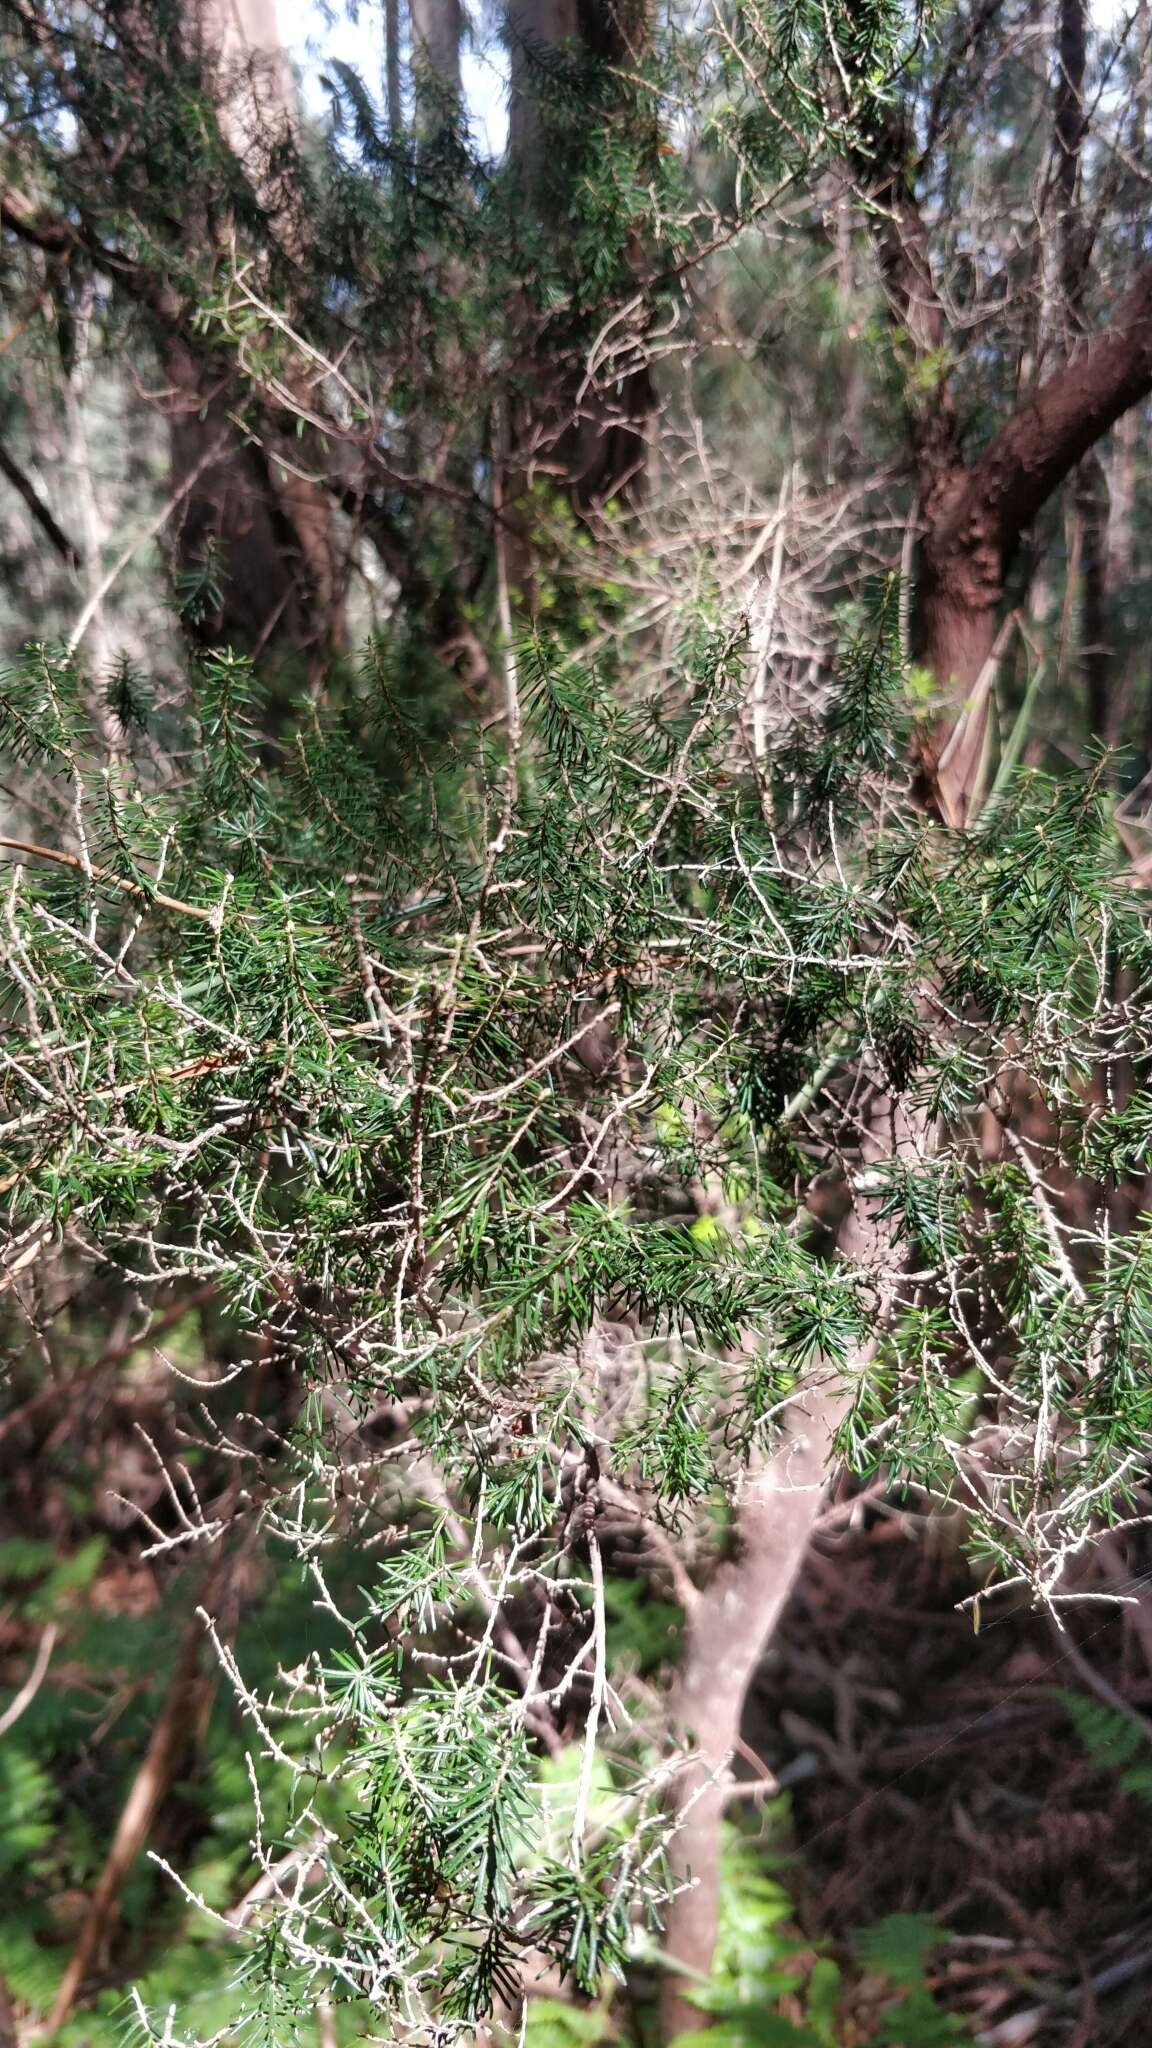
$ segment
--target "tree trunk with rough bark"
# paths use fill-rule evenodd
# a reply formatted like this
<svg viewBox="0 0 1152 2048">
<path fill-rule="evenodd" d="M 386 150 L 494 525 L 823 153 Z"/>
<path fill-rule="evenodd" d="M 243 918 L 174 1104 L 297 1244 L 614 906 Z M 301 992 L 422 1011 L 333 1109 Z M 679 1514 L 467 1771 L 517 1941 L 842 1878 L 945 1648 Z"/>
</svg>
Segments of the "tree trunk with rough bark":
<svg viewBox="0 0 1152 2048">
<path fill-rule="evenodd" d="M 933 380 L 929 401 L 920 392 L 909 400 L 909 435 L 922 521 L 919 656 L 950 701 L 948 713 L 923 743 L 923 761 L 932 798 L 947 823 L 965 824 L 977 797 L 988 726 L 990 692 L 980 685 L 996 642 L 1008 573 L 1037 514 L 1119 420 L 1152 390 L 1152 264 L 1135 269 L 1130 287 L 1101 325 L 1089 334 L 1083 315 L 1087 250 L 1078 200 L 1079 171 L 1086 129 L 1084 84 L 1087 24 L 1082 0 L 1059 0 L 1054 179 L 1058 199 L 1056 297 L 1063 299 L 1063 358 L 973 460 L 966 458 L 947 358 L 955 339 L 933 275 L 928 231 L 916 197 L 913 141 L 895 113 L 878 139 L 876 156 L 856 169 L 869 201 L 873 237 L 892 318 Z M 1104 637 L 1090 619 L 1085 622 L 1084 645 L 1098 649 L 1093 701 L 1103 704 Z M 1083 488 L 1093 490 L 1096 522 L 1103 512 L 1091 471 Z"/>
<path fill-rule="evenodd" d="M 400 0 L 384 0 L 384 52 L 385 108 L 389 139 L 393 145 L 399 145 L 403 134 L 403 103 L 401 79 L 401 23 Z"/>
<path fill-rule="evenodd" d="M 227 418 L 233 394 L 212 360 L 180 336 L 168 340 L 164 359 L 169 383 L 173 490 L 183 492 L 173 528 L 177 564 L 192 568 L 203 561 L 210 542 L 220 546 L 222 606 L 197 629 L 211 640 L 223 640 L 256 655 L 270 648 L 299 655 L 313 677 L 323 670 L 330 652 L 343 638 L 342 602 L 331 499 L 322 486 L 302 479 L 277 459 L 278 446 L 271 438 L 258 445 L 239 433 Z M 221 131 L 257 191 L 277 213 L 270 169 L 277 143 L 296 130 L 295 86 L 281 34 L 276 0 L 195 0 L 185 31 L 211 77 Z M 287 218 L 276 222 L 283 241 L 291 248 L 296 230 Z"/>
<path fill-rule="evenodd" d="M 458 108 L 462 92 L 461 51 L 465 17 L 459 0 L 410 0 L 411 63 L 415 100 L 417 136 L 424 140 L 432 140 L 449 112 Z"/>
<path fill-rule="evenodd" d="M 510 498 L 521 499 L 537 475 L 558 479 L 579 515 L 595 527 L 607 505 L 636 503 L 643 494 L 650 424 L 657 398 L 643 345 L 643 307 L 638 298 L 634 319 L 613 335 L 617 345 L 635 341 L 606 366 L 578 357 L 556 322 L 543 321 L 530 339 L 532 396 L 512 423 L 513 455 Z M 647 0 L 508 0 L 505 16 L 511 75 L 509 156 L 527 207 L 540 222 L 562 227 L 563 205 L 539 81 L 550 54 L 568 47 L 605 71 L 639 67 L 647 53 L 652 32 Z M 639 273 L 643 263 L 638 240 L 620 252 L 625 264 Z M 619 120 L 637 118 L 621 95 Z"/>
<path fill-rule="evenodd" d="M 737 1514 L 734 1555 L 721 1564 L 687 1615 L 686 1641 L 672 1701 L 672 1719 L 679 1737 L 695 1745 L 678 1785 L 680 1821 L 669 1858 L 680 1888 L 665 1913 L 665 1972 L 661 1995 L 661 2031 L 665 2042 L 702 2025 L 702 2014 L 690 1994 L 710 1972 L 717 1938 L 723 1821 L 731 1782 L 728 1765 L 739 1735 L 747 1691 L 796 1582 L 826 1495 L 835 1436 L 851 1405 L 856 1375 L 868 1368 L 875 1347 L 870 1344 L 841 1369 L 825 1364 L 814 1369 L 772 1454 L 751 1470 Z M 871 1273 L 885 1314 L 899 1284 L 899 1256 L 888 1225 L 877 1216 L 868 1196 L 859 1192 L 840 1233 L 840 1249 L 853 1264 Z M 933 1135 L 925 1122 L 892 1103 L 882 1103 L 871 1120 L 864 1161 L 895 1155 L 910 1159 L 928 1149 Z"/>
</svg>

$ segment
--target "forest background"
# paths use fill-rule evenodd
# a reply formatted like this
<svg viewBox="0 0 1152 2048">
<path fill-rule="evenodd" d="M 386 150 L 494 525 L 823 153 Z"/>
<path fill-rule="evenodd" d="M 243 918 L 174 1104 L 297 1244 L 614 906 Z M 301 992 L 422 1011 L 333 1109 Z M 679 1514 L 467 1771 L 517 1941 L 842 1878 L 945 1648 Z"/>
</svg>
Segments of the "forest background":
<svg viewBox="0 0 1152 2048">
<path fill-rule="evenodd" d="M 715 2041 L 716 2048 L 1141 2043 L 1151 1955 L 1148 1144 L 1152 1141 L 1152 462 L 1152 10 L 1063 0 L 515 1 L 480 18 L 451 0 L 387 0 L 346 21 L 261 0 L 0 0 L 4 175 L 0 189 L 0 991 L 0 1339 L 0 2043 L 214 2043 Z"/>
</svg>

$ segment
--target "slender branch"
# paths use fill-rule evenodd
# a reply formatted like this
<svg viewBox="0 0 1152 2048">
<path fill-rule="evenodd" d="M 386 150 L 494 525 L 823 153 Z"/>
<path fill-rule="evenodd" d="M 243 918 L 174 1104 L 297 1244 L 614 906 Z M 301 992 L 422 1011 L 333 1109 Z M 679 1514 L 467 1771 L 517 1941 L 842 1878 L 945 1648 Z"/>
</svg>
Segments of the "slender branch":
<svg viewBox="0 0 1152 2048">
<path fill-rule="evenodd" d="M 582 1859 L 583 1845 L 596 1751 L 596 1743 L 607 1690 L 607 1644 L 605 1594 L 603 1567 L 599 1544 L 594 1528 L 590 1528 L 587 1536 L 593 1588 L 593 1633 L 594 1655 L 591 1696 L 585 1727 L 583 1754 L 572 1827 L 571 1844 L 573 1863 L 578 1868 Z"/>
<path fill-rule="evenodd" d="M 46 1675 L 59 1631 L 56 1623 L 50 1623 L 43 1630 L 31 1671 L 24 1683 L 0 1717 L 0 1737 L 4 1736 L 20 1719 L 32 1703 Z"/>
<path fill-rule="evenodd" d="M 49 507 L 41 497 L 32 482 L 4 446 L 0 442 L 0 471 L 21 497 L 36 523 L 66 567 L 75 573 L 83 565 L 81 552 L 60 527 Z"/>
<path fill-rule="evenodd" d="M 217 1294 L 218 1282 L 210 1281 L 182 1297 L 157 1315 L 139 1335 L 110 1347 L 82 1370 L 45 1385 L 0 1419 L 0 1443 L 44 1407 L 49 1409 L 84 1389 L 91 1389 L 109 1367 L 121 1363 L 136 1352 L 154 1344 L 159 1337 Z"/>
<path fill-rule="evenodd" d="M 216 909 L 191 904 L 112 873 L 105 868 L 86 862 L 67 852 L 5 835 L 0 835 L 0 848 L 45 860 L 82 872 L 85 876 L 117 889 L 128 895 L 204 922 L 214 923 L 219 915 Z"/>
<path fill-rule="evenodd" d="M 158 1809 L 168 1791 L 198 1717 L 206 1681 L 199 1670 L 204 1631 L 199 1608 L 181 1646 L 163 1708 L 131 1786 L 75 1948 L 60 1983 L 46 2024 L 51 2036 L 65 2026 L 104 1943 L 116 1912 L 118 1899 L 138 1853 L 145 1845 Z M 220 1565 L 217 1559 L 210 1570 L 213 1581 L 219 1577 Z"/>
</svg>

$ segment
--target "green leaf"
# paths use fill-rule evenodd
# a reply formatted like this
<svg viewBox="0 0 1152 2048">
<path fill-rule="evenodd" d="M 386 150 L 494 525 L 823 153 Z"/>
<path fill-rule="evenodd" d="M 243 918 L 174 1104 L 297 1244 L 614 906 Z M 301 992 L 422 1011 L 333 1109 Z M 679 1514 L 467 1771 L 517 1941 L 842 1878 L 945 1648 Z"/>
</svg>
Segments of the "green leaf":
<svg viewBox="0 0 1152 2048">
<path fill-rule="evenodd" d="M 931 1916 L 922 1914 L 894 1913 L 857 1932 L 853 1944 L 863 1964 L 868 1968 L 891 1978 L 894 1983 L 911 1988 L 922 1985 L 927 1958 L 940 1943 L 949 1938 L 947 1930 L 941 1929 Z"/>
</svg>

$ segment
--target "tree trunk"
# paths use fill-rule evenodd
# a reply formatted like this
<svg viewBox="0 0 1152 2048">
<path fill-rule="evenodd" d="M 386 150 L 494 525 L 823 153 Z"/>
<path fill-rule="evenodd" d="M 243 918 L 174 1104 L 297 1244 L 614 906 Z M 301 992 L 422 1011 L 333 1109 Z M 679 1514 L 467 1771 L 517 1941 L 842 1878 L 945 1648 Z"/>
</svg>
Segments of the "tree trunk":
<svg viewBox="0 0 1152 2048">
<path fill-rule="evenodd" d="M 213 543 L 221 549 L 221 605 L 216 612 L 193 623 L 194 636 L 254 654 L 274 646 L 322 663 L 338 629 L 331 548 L 331 511 L 321 492 L 284 472 L 278 480 L 262 450 L 238 435 L 228 419 L 232 393 L 221 375 L 213 376 L 212 365 L 183 340 L 171 340 L 166 355 L 173 491 L 181 493 L 172 528 L 177 566 L 187 570 L 203 564 Z"/>
<path fill-rule="evenodd" d="M 273 648 L 300 656 L 314 680 L 323 671 L 331 650 L 344 636 L 331 498 L 321 485 L 308 483 L 278 461 L 275 436 L 256 446 L 231 425 L 228 415 L 233 396 L 224 369 L 183 338 L 171 337 L 164 356 L 169 382 L 173 489 L 182 493 L 173 531 L 177 564 L 189 569 L 202 563 L 210 541 L 220 545 L 222 607 L 193 628 L 198 637 L 225 641 L 250 654 Z M 290 250 L 298 240 L 297 228 L 278 205 L 271 169 L 277 144 L 297 131 L 294 83 L 280 32 L 275 0 L 195 0 L 189 35 L 211 77 L 221 130 L 255 189 L 272 211 L 282 243 Z"/>
<path fill-rule="evenodd" d="M 962 706 L 978 680 L 994 645 L 1004 586 L 1004 571 L 999 551 L 993 543 L 962 543 L 948 537 L 941 546 L 931 532 L 925 546 L 921 606 L 921 659 L 958 708 Z"/>
<path fill-rule="evenodd" d="M 1059 0 L 1053 185 L 1057 196 L 1053 298 L 1063 298 L 1063 361 L 1023 402 L 976 459 L 965 462 L 946 355 L 954 339 L 930 266 L 927 231 L 915 194 L 911 139 L 897 112 L 891 115 L 869 162 L 868 197 L 873 238 L 894 321 L 921 365 L 932 367 L 932 402 L 912 401 L 909 427 L 923 527 L 919 657 L 934 675 L 952 709 L 923 744 L 924 767 L 937 808 L 949 824 L 966 824 L 977 788 L 988 728 L 989 689 L 970 702 L 995 647 L 1005 582 L 1022 540 L 1041 509 L 1117 421 L 1152 390 L 1152 266 L 1145 261 L 1134 271 L 1130 287 L 1095 334 L 1085 334 L 1083 313 L 1088 247 L 1081 220 L 1079 181 L 1086 126 L 1084 84 L 1087 28 L 1083 0 Z M 1083 639 L 1098 652 L 1091 694 L 1098 709 L 1104 704 L 1104 633 L 1089 621 Z M 1102 606 L 1097 584 L 1089 594 L 1089 612 Z"/>
<path fill-rule="evenodd" d="M 825 1495 L 833 1439 L 849 1400 L 831 1375 L 822 1383 L 814 1383 L 777 1451 L 750 1478 L 738 1510 L 738 1555 L 721 1566 L 689 1617 L 684 1652 L 670 1710 L 680 1736 L 695 1740 L 693 1759 L 680 1780 L 681 1821 L 669 1855 L 674 1877 L 684 1887 L 670 1902 L 665 1919 L 666 1976 L 661 1991 L 661 2030 L 665 2042 L 703 2024 L 701 2010 L 690 1998 L 711 1970 L 718 1929 L 723 1824 L 731 1781 L 727 1763 L 738 1740 L 747 1692 L 795 1584 Z"/>
<path fill-rule="evenodd" d="M 1079 653 L 1085 688 L 1089 736 L 1108 743 L 1113 736 L 1113 649 L 1109 621 L 1109 522 L 1110 506 L 1106 474 L 1095 450 L 1080 465 L 1076 475 L 1074 507 L 1079 529 L 1080 578 Z"/>
<path fill-rule="evenodd" d="M 400 0 L 385 0 L 384 12 L 385 102 L 389 139 L 393 145 L 399 145 L 403 134 L 403 111 L 401 81 L 401 27 Z"/>
<path fill-rule="evenodd" d="M 649 427 L 657 400 L 643 342 L 643 310 L 639 297 L 634 315 L 613 330 L 613 355 L 606 363 L 589 363 L 587 345 L 566 332 L 564 320 L 544 320 L 530 339 L 532 396 L 512 423 L 513 470 L 522 473 L 519 487 L 513 478 L 512 499 L 522 498 L 537 474 L 560 478 L 578 515 L 595 527 L 608 503 L 636 503 L 643 494 Z M 506 23 L 511 75 L 509 157 L 528 208 L 536 219 L 562 233 L 567 195 L 557 189 L 558 166 L 571 173 L 574 134 L 567 125 L 556 149 L 538 87 L 542 64 L 565 46 L 589 59 L 602 77 L 612 69 L 639 65 L 647 51 L 651 32 L 646 0 L 507 0 Z M 637 240 L 619 252 L 624 270 L 640 271 L 642 251 Z M 647 114 L 636 117 L 621 88 L 618 120 L 648 121 Z M 602 101 L 588 115 L 593 122 L 605 119 Z"/>
<path fill-rule="evenodd" d="M 577 0 L 507 0 L 505 11 L 505 36 L 509 49 L 510 79 L 508 151 L 510 161 L 522 186 L 537 208 L 544 202 L 549 172 L 546 126 L 538 89 L 539 67 L 549 53 L 579 42 Z"/>
<path fill-rule="evenodd" d="M 417 136 L 424 141 L 432 141 L 445 122 L 458 112 L 462 89 L 461 52 L 464 18 L 460 0 L 410 0 L 411 61 L 415 98 Z"/>
<path fill-rule="evenodd" d="M 774 1452 L 750 1473 L 736 1522 L 736 1554 L 720 1566 L 688 1615 L 685 1647 L 670 1709 L 679 1738 L 694 1741 L 693 1755 L 679 1782 L 680 1824 L 669 1853 L 673 1874 L 682 1888 L 670 1902 L 665 1919 L 666 1974 L 661 1991 L 661 2032 L 666 2043 L 703 2022 L 690 1993 L 710 1972 L 717 1937 L 723 1821 L 731 1782 L 727 1764 L 739 1736 L 746 1693 L 792 1592 L 826 1495 L 834 1436 L 852 1404 L 857 1376 L 868 1370 L 875 1347 L 871 1343 L 839 1370 L 826 1364 L 815 1368 Z M 885 1315 L 898 1285 L 898 1259 L 889 1228 L 860 1194 L 841 1229 L 840 1248 L 853 1265 L 870 1271 Z M 888 1101 L 878 1106 L 864 1150 L 866 1162 L 884 1156 L 919 1157 L 932 1142 L 927 1124 Z"/>
</svg>

